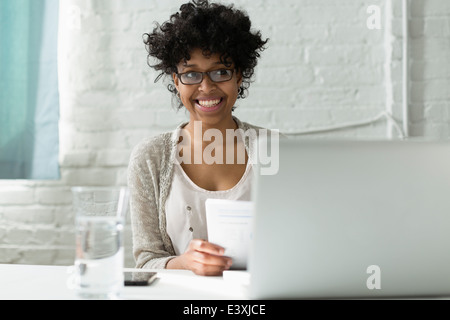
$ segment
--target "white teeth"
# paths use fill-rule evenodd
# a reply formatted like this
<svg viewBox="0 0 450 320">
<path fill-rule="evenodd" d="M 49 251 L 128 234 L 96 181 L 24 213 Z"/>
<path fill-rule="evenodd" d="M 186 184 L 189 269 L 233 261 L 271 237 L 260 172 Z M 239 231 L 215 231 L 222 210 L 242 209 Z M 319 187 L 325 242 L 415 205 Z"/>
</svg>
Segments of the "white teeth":
<svg viewBox="0 0 450 320">
<path fill-rule="evenodd" d="M 197 100 L 199 104 L 200 105 L 204 107 L 213 107 L 219 104 L 221 100 L 222 99 L 217 99 L 215 100 Z"/>
</svg>

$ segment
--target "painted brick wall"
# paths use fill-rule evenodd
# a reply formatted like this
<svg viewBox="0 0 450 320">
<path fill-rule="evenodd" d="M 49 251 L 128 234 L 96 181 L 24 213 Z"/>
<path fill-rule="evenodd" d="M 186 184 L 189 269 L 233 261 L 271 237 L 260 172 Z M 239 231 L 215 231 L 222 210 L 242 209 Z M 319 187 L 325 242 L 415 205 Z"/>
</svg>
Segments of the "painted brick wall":
<svg viewBox="0 0 450 320">
<path fill-rule="evenodd" d="M 450 119 L 450 15 L 450 2 L 434 0 L 416 0 L 411 3 L 410 17 L 413 22 L 410 28 L 411 88 L 411 135 L 442 139 L 447 139 L 450 135 L 449 127 Z"/>
<path fill-rule="evenodd" d="M 132 147 L 145 137 L 170 130 L 187 117 L 183 111 L 177 112 L 171 107 L 171 97 L 163 82 L 153 84 L 156 74 L 146 65 L 146 53 L 142 41 L 142 34 L 151 30 L 155 21 L 164 22 L 184 1 L 164 0 L 63 0 L 61 5 L 60 48 L 60 82 L 61 104 L 60 137 L 60 161 L 62 177 L 60 181 L 0 181 L 0 263 L 47 264 L 70 265 L 74 258 L 74 228 L 70 187 L 77 185 L 125 185 L 128 159 Z M 259 63 L 249 97 L 238 102 L 237 116 L 244 121 L 286 132 L 296 132 L 370 119 L 385 111 L 390 97 L 393 114 L 401 121 L 401 39 L 401 1 L 393 0 L 392 7 L 391 31 L 386 35 L 386 0 L 260 0 L 235 0 L 235 5 L 248 11 L 254 25 L 270 42 Z M 410 59 L 411 91 L 410 130 L 414 137 L 446 139 L 449 135 L 450 107 L 450 2 L 446 0 L 413 0 L 410 9 Z M 383 139 L 389 135 L 389 129 L 384 120 L 369 125 L 300 137 L 305 138 L 345 137 L 355 139 Z M 381 29 L 370 30 L 366 25 L 369 5 L 380 6 L 382 20 Z M 133 266 L 129 223 L 125 229 L 126 265 Z M 392 50 L 387 50 L 387 35 Z"/>
</svg>

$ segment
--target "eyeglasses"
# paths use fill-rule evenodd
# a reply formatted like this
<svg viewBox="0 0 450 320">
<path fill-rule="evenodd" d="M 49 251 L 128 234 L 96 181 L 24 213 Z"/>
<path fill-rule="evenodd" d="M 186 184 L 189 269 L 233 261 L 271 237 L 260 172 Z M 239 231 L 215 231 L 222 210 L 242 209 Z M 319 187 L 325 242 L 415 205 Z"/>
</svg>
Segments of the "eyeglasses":
<svg viewBox="0 0 450 320">
<path fill-rule="evenodd" d="M 234 70 L 226 69 L 220 69 L 207 72 L 189 72 L 178 74 L 177 75 L 182 84 L 191 85 L 200 84 L 203 80 L 205 73 L 209 77 L 212 82 L 216 83 L 225 82 L 231 80 L 233 76 Z"/>
</svg>

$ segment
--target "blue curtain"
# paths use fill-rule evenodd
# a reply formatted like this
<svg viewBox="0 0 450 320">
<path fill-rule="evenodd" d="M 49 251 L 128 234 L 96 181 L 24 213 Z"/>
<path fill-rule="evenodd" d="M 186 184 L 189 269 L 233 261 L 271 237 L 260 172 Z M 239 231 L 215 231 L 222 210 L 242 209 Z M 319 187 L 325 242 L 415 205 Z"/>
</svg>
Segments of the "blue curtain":
<svg viewBox="0 0 450 320">
<path fill-rule="evenodd" d="M 60 179 L 58 162 L 59 144 L 58 128 L 59 114 L 59 101 L 57 67 L 57 43 L 59 0 L 0 0 L 0 179 L 31 179 L 35 180 Z"/>
</svg>

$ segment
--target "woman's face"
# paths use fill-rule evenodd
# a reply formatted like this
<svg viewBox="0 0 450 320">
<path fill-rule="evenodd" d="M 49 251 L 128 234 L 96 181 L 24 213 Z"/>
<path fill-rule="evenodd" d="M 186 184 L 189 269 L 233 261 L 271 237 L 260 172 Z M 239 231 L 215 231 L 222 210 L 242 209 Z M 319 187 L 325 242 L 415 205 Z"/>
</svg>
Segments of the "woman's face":
<svg viewBox="0 0 450 320">
<path fill-rule="evenodd" d="M 219 54 L 213 54 L 209 56 L 204 56 L 201 49 L 196 49 L 191 52 L 189 61 L 183 61 L 177 66 L 179 74 L 191 72 L 204 72 L 217 71 L 216 75 L 226 74 L 230 70 L 234 71 L 230 80 L 222 82 L 213 82 L 207 74 L 203 74 L 203 79 L 201 83 L 195 84 L 183 84 L 175 73 L 173 75 L 174 83 L 180 95 L 181 100 L 183 104 L 190 113 L 190 122 L 192 125 L 194 121 L 202 121 L 203 127 L 209 127 L 220 128 L 234 126 L 234 122 L 232 118 L 232 109 L 236 102 L 240 86 L 242 82 L 242 77 L 234 68 L 234 64 L 228 67 L 221 63 Z"/>
</svg>

